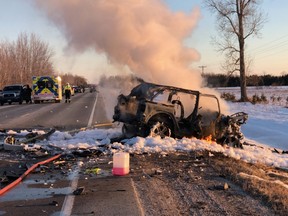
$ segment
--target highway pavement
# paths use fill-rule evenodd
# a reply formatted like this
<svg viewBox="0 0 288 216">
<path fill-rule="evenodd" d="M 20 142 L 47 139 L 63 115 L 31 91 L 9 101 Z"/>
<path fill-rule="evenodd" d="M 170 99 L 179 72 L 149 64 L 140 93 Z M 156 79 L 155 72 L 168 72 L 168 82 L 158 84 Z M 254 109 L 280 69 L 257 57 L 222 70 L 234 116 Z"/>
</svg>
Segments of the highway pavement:
<svg viewBox="0 0 288 216">
<path fill-rule="evenodd" d="M 112 171 L 112 155 L 105 155 L 93 157 L 78 157 L 68 158 L 63 155 L 61 158 L 39 167 L 22 180 L 21 183 L 4 194 L 0 196 L 0 215 L 10 216 L 35 215 L 66 215 L 143 215 L 143 211 L 137 196 L 132 179 L 129 175 L 123 176 L 113 176 Z M 72 103 L 66 103 L 63 101 L 59 103 L 47 102 L 39 104 L 16 104 L 0 106 L 0 129 L 7 130 L 53 128 L 63 131 L 76 130 L 81 128 L 109 122 L 111 118 L 106 116 L 105 107 L 101 93 L 97 92 L 87 92 L 76 94 L 72 98 Z M 2 170 L 8 168 L 13 164 L 17 164 L 18 168 L 21 166 L 31 166 L 42 158 L 36 159 L 20 153 L 15 155 L 13 152 L 8 159 L 0 160 L 1 163 L 7 163 L 7 166 L 2 166 Z M 99 169 L 99 173 L 87 173 L 88 169 Z M 84 190 L 80 193 L 74 193 L 80 189 Z"/>
<path fill-rule="evenodd" d="M 10 216 L 35 215 L 50 215 L 55 216 L 59 215 L 63 216 L 78 215 L 144 215 L 143 210 L 138 198 L 132 179 L 129 174 L 125 176 L 113 176 L 111 171 L 112 167 L 111 161 L 113 157 L 107 156 L 103 156 L 95 158 L 78 158 L 74 161 L 61 159 L 50 163 L 27 176 L 21 183 L 14 188 L 10 190 L 0 197 L 0 215 Z M 98 173 L 88 172 L 96 168 Z M 59 169 L 55 164 L 62 164 Z"/>
<path fill-rule="evenodd" d="M 98 123 L 105 123 L 111 121 L 112 117 L 106 115 L 103 99 L 98 92 L 87 92 L 83 93 L 78 93 L 72 96 L 72 103 L 65 103 L 63 99 L 60 103 L 46 102 L 39 104 L 20 104 L 16 103 L 11 105 L 6 104 L 0 107 L 0 129 L 19 129 L 26 128 L 24 129 L 45 128 L 54 128 L 58 130 L 64 130 L 64 131 L 82 128 L 83 127 L 88 127 Z"/>
</svg>

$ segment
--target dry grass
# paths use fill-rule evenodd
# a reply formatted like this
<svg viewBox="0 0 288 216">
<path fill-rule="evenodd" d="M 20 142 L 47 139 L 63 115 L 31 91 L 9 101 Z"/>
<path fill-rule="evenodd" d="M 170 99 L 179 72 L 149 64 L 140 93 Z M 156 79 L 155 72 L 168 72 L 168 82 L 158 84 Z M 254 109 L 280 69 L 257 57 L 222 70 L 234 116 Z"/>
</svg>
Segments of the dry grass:
<svg viewBox="0 0 288 216">
<path fill-rule="evenodd" d="M 227 157 L 219 153 L 213 160 L 214 163 L 210 163 L 217 171 L 229 178 L 239 185 L 247 192 L 253 195 L 261 198 L 263 202 L 267 203 L 270 207 L 274 209 L 277 214 L 282 215 L 286 215 L 288 211 L 288 172 L 283 170 L 278 170 L 271 167 L 266 166 L 262 164 L 249 164 L 242 161 Z"/>
</svg>

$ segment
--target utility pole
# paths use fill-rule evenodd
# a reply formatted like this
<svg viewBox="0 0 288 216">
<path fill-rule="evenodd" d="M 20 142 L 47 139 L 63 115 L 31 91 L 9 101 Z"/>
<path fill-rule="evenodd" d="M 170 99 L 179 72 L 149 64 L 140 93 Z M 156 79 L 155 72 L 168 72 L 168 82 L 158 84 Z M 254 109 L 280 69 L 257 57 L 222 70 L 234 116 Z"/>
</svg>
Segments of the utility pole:
<svg viewBox="0 0 288 216">
<path fill-rule="evenodd" d="M 202 69 L 202 72 L 201 74 L 203 77 L 204 73 L 204 68 L 208 67 L 203 65 L 202 65 L 198 67 Z"/>
</svg>

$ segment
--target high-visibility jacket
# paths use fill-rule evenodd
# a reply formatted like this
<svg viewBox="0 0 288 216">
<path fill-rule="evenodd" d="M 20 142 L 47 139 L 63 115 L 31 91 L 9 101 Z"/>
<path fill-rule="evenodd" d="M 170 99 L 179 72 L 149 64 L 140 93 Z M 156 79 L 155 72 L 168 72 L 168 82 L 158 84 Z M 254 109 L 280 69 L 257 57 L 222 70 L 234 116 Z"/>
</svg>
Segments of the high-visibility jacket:
<svg viewBox="0 0 288 216">
<path fill-rule="evenodd" d="M 72 89 L 70 85 L 65 85 L 64 90 L 64 91 L 69 90 L 71 93 Z"/>
</svg>

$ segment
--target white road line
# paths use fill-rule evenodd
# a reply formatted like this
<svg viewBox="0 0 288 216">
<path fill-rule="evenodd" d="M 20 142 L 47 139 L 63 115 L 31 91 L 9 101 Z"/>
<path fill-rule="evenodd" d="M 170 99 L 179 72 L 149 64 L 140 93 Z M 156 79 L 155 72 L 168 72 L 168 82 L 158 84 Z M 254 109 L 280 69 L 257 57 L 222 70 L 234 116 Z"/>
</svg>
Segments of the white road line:
<svg viewBox="0 0 288 216">
<path fill-rule="evenodd" d="M 98 97 L 98 93 L 96 93 L 96 96 L 92 111 L 90 115 L 90 116 L 87 127 L 91 127 L 92 125 L 92 124 L 94 113 L 95 110 Z"/>
<path fill-rule="evenodd" d="M 69 216 L 71 215 L 74 203 L 75 195 L 71 194 L 66 196 L 61 210 L 60 216 Z M 71 176 L 73 179 L 71 183 L 71 188 L 72 194 L 74 190 L 76 190 L 78 184 L 80 167 L 79 162 L 78 165 L 76 169 L 72 174 Z M 96 94 L 96 96 L 92 111 L 90 115 L 90 116 L 87 127 L 91 127 L 95 110 L 98 97 L 98 94 Z"/>
<path fill-rule="evenodd" d="M 133 180 L 131 179 L 133 178 L 130 179 L 133 190 L 134 193 L 136 198 L 136 202 L 141 213 L 141 216 L 145 216 L 144 210 L 142 205 L 141 204 L 140 198 L 135 185 Z"/>
<path fill-rule="evenodd" d="M 74 203 L 75 195 L 73 195 L 73 191 L 75 191 L 77 187 L 79 178 L 80 164 L 79 162 L 77 166 L 77 167 L 70 177 L 70 178 L 74 178 L 73 179 L 71 183 L 71 194 L 70 194 L 66 196 L 64 201 L 63 204 L 61 211 L 60 216 L 69 216 L 71 215 Z"/>
</svg>

